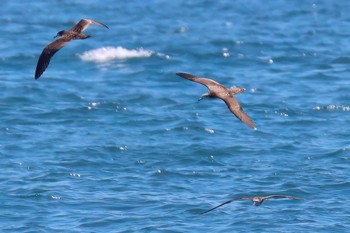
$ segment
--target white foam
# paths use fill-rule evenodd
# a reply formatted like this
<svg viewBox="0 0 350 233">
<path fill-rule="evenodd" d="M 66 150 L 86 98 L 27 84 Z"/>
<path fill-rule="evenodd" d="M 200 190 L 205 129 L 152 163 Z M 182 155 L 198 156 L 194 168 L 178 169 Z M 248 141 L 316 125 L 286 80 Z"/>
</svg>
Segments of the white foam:
<svg viewBox="0 0 350 233">
<path fill-rule="evenodd" d="M 331 111 L 338 110 L 346 111 L 350 111 L 350 106 L 344 105 L 328 105 L 326 106 L 317 106 L 312 109 L 317 110 L 325 110 L 323 109 Z"/>
<path fill-rule="evenodd" d="M 136 49 L 130 49 L 130 50 L 119 46 L 115 47 L 110 46 L 108 47 L 104 47 L 87 51 L 82 54 L 78 54 L 81 59 L 85 61 L 90 61 L 97 62 L 101 63 L 110 61 L 116 59 L 123 59 L 136 58 L 149 57 L 155 52 L 148 50 L 146 50 L 142 48 Z"/>
<path fill-rule="evenodd" d="M 205 131 L 211 134 L 215 133 L 215 131 L 213 129 L 205 128 Z"/>
</svg>

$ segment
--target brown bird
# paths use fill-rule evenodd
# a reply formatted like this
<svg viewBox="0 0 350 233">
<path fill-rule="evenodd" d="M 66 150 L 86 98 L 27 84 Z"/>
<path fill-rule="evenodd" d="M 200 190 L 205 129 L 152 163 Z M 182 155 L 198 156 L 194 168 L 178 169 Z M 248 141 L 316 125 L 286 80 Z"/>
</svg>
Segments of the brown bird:
<svg viewBox="0 0 350 233">
<path fill-rule="evenodd" d="M 235 201 L 242 200 L 249 200 L 253 202 L 253 205 L 258 206 L 260 206 L 266 199 L 273 198 L 286 198 L 298 200 L 305 200 L 304 198 L 300 198 L 292 196 L 282 195 L 268 195 L 270 196 L 265 196 L 247 197 L 235 198 L 225 202 L 206 211 L 200 214 L 204 214 L 222 206 L 230 203 Z"/>
<path fill-rule="evenodd" d="M 212 98 L 219 98 L 223 100 L 226 104 L 230 111 L 240 120 L 251 128 L 256 129 L 256 128 L 251 118 L 244 112 L 242 107 L 233 95 L 241 93 L 245 91 L 245 88 L 241 88 L 237 87 L 227 88 L 221 84 L 213 80 L 206 78 L 202 78 L 186 73 L 178 72 L 177 75 L 183 78 L 202 84 L 206 86 L 210 91 L 204 94 L 203 94 L 199 100 L 207 97 Z"/>
<path fill-rule="evenodd" d="M 93 24 L 101 26 L 108 28 L 105 24 L 89 19 L 81 19 L 74 27 L 69 30 L 65 30 L 59 31 L 55 37 L 53 38 L 59 37 L 59 38 L 46 46 L 43 50 L 38 60 L 38 61 L 35 73 L 35 79 L 38 79 L 42 74 L 48 66 L 53 55 L 68 43 L 69 41 L 79 39 L 85 39 L 91 37 L 90 35 L 86 35 L 81 33 L 83 31 L 90 25 Z"/>
</svg>

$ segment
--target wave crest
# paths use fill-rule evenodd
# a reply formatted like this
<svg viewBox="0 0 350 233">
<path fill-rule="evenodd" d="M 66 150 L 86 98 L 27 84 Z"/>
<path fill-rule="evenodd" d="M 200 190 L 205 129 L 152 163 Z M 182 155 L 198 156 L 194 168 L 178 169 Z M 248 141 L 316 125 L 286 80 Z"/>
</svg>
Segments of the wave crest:
<svg viewBox="0 0 350 233">
<path fill-rule="evenodd" d="M 149 57 L 155 52 L 148 50 L 146 50 L 142 48 L 136 49 L 132 49 L 130 50 L 119 46 L 117 47 L 108 46 L 110 47 L 104 47 L 87 51 L 82 54 L 78 54 L 81 59 L 85 61 L 101 62 L 105 62 L 116 59 L 123 59 L 136 58 Z"/>
</svg>

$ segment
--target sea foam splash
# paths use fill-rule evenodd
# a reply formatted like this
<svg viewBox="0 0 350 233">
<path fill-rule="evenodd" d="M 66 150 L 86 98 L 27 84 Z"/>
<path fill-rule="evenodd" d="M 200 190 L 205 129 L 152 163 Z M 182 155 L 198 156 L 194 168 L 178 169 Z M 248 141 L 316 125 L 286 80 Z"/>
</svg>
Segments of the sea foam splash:
<svg viewBox="0 0 350 233">
<path fill-rule="evenodd" d="M 317 106 L 312 109 L 317 110 L 325 110 L 323 109 L 331 111 L 334 110 L 349 111 L 350 111 L 350 106 L 344 105 L 328 105 L 326 106 Z"/>
<path fill-rule="evenodd" d="M 116 59 L 123 59 L 136 58 L 149 57 L 155 52 L 148 50 L 146 50 L 142 48 L 136 49 L 132 49 L 130 50 L 119 46 L 117 47 L 108 46 L 110 47 L 104 47 L 87 51 L 82 54 L 78 54 L 78 55 L 82 60 L 87 61 L 99 62 L 101 63 L 109 61 Z"/>
</svg>

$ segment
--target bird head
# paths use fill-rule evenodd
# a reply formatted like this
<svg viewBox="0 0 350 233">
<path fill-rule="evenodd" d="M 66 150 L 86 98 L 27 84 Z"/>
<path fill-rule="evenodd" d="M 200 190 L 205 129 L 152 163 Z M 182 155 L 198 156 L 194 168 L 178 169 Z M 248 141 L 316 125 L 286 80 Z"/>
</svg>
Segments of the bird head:
<svg viewBox="0 0 350 233">
<path fill-rule="evenodd" d="M 263 202 L 264 200 L 262 198 L 258 197 L 253 197 L 255 198 L 252 198 L 253 205 L 258 206 L 260 206 Z"/>
<path fill-rule="evenodd" d="M 261 204 L 261 202 L 257 201 L 253 201 L 253 205 L 258 206 L 262 205 Z"/>
<path fill-rule="evenodd" d="M 59 31 L 56 35 L 55 37 L 54 35 L 54 38 L 61 37 L 65 32 L 65 30 L 63 30 Z"/>
</svg>

